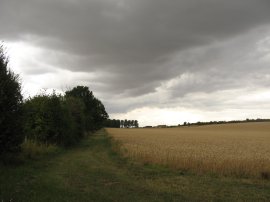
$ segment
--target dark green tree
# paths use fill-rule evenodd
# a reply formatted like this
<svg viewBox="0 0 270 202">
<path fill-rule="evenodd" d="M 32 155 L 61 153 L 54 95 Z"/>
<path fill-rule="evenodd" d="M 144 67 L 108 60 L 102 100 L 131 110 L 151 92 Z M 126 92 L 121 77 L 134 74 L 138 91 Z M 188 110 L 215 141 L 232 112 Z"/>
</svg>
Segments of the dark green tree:
<svg viewBox="0 0 270 202">
<path fill-rule="evenodd" d="M 131 126 L 131 120 L 128 120 L 127 123 L 127 127 L 130 128 Z"/>
<path fill-rule="evenodd" d="M 131 127 L 134 128 L 135 126 L 135 121 L 133 120 L 131 120 Z"/>
<path fill-rule="evenodd" d="M 135 128 L 137 128 L 139 127 L 138 121 L 136 119 L 134 124 L 135 126 Z"/>
<path fill-rule="evenodd" d="M 72 133 L 77 140 L 81 138 L 83 135 L 85 131 L 85 114 L 84 116 L 85 107 L 84 103 L 79 98 L 71 97 L 65 97 L 64 102 L 63 100 L 64 109 L 67 111 L 72 123 Z"/>
<path fill-rule="evenodd" d="M 78 86 L 69 91 L 66 91 L 66 96 L 69 97 L 73 97 L 81 99 L 85 106 L 85 117 L 86 129 L 87 131 L 91 131 L 99 129 L 103 127 L 105 123 L 105 122 L 108 118 L 109 117 L 106 111 L 104 106 L 101 101 L 94 97 L 93 93 L 89 89 L 88 87 L 84 86 Z"/>
<path fill-rule="evenodd" d="M 124 121 L 124 128 L 127 128 L 128 126 L 128 122 L 126 118 Z"/>
<path fill-rule="evenodd" d="M 120 128 L 121 124 L 121 121 L 119 120 L 117 120 L 116 127 L 119 128 Z"/>
<path fill-rule="evenodd" d="M 0 153 L 10 152 L 14 152 L 18 151 L 23 140 L 24 139 L 22 131 L 22 121 L 21 117 L 22 113 L 22 103 L 21 86 L 18 75 L 14 74 L 8 67 L 8 59 L 5 55 L 3 45 L 0 45 Z"/>
<path fill-rule="evenodd" d="M 114 120 L 108 119 L 105 121 L 105 127 L 114 128 L 120 128 L 121 122 L 120 120 L 112 119 Z"/>
<path fill-rule="evenodd" d="M 24 107 L 24 131 L 28 139 L 34 140 L 38 142 L 49 143 L 54 143 L 62 145 L 69 145 L 74 143 L 76 134 L 74 133 L 75 129 L 75 122 L 72 117 L 68 110 L 63 103 L 63 98 L 54 93 L 51 95 L 39 95 L 29 99 L 25 102 Z"/>
</svg>

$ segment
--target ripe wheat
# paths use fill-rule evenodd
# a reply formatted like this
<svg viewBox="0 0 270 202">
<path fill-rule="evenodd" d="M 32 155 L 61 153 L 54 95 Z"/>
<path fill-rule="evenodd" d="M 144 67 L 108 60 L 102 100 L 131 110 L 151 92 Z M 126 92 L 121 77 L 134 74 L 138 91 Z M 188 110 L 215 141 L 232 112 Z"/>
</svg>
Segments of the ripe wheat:
<svg viewBox="0 0 270 202">
<path fill-rule="evenodd" d="M 189 170 L 198 173 L 203 173 L 207 172 L 225 175 L 250 176 L 260 176 L 265 178 L 270 176 L 270 122 L 263 123 L 251 123 L 231 124 L 187 127 L 172 128 L 134 129 L 107 129 L 108 133 L 116 139 L 120 141 L 122 145 L 121 150 L 122 154 L 146 163 L 154 163 L 166 165 L 176 169 Z"/>
</svg>

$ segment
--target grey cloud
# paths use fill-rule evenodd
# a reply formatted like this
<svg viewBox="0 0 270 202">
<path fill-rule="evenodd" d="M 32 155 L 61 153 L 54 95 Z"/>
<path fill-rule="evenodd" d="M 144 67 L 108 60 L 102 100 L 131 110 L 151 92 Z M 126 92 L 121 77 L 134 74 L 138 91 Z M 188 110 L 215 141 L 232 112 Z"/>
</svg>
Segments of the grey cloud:
<svg viewBox="0 0 270 202">
<path fill-rule="evenodd" d="M 1 32 L 1 36 L 16 39 L 31 34 L 40 37 L 36 42 L 42 45 L 48 45 L 73 54 L 86 55 L 87 57 L 95 55 L 99 56 L 109 64 L 138 64 L 150 62 L 179 50 L 198 45 L 207 43 L 237 34 L 269 21 L 270 16 L 269 11 L 270 5 L 269 1 L 263 0 L 256 1 L 248 0 L 244 2 L 244 6 L 242 0 L 226 1 L 220 0 L 216 1 L 210 0 L 199 1 L 191 0 L 177 1 L 149 0 L 147 1 L 143 0 L 133 1 L 129 0 L 123 1 L 116 0 L 66 1 L 59 0 L 55 1 L 37 1 L 31 0 L 23 1 L 1 0 L 1 24 L 6 24 L 5 28 Z M 53 40 L 51 45 L 49 42 L 51 37 Z M 43 44 L 43 39 L 46 44 Z"/>
<path fill-rule="evenodd" d="M 184 97 L 187 93 L 198 92 L 209 92 L 227 89 L 237 88 L 243 84 L 247 85 L 247 79 L 253 78 L 252 82 L 258 85 L 269 85 L 268 78 L 260 82 L 262 75 L 270 72 L 267 68 L 268 62 L 254 64 L 249 60 L 260 57 L 252 57 L 248 55 L 257 40 L 265 35 L 256 32 L 259 28 L 262 32 L 264 27 L 269 28 L 270 16 L 270 1 L 266 0 L 200 0 L 172 0 L 166 1 L 160 0 L 47 0 L 0 0 L 0 23 L 5 26 L 0 30 L 0 38 L 9 41 L 24 41 L 44 49 L 41 67 L 46 65 L 53 66 L 57 69 L 66 69 L 73 72 L 94 73 L 96 77 L 91 76 L 82 78 L 84 83 L 88 83 L 104 97 L 116 95 L 120 98 L 129 97 L 138 97 L 149 94 L 158 93 L 158 88 L 170 80 L 184 74 L 189 73 L 195 75 L 194 81 L 190 80 L 185 83 L 178 83 L 166 89 L 171 97 Z M 25 74 L 43 74 L 42 68 L 33 67 L 33 70 L 25 69 Z M 257 78 L 250 76 L 257 72 Z M 139 102 L 141 106 L 148 101 Z M 245 61 L 240 61 L 241 56 Z M 133 108 L 129 105 L 126 109 Z M 133 107 L 139 106 L 134 103 Z M 154 98 L 151 102 L 155 102 Z"/>
</svg>

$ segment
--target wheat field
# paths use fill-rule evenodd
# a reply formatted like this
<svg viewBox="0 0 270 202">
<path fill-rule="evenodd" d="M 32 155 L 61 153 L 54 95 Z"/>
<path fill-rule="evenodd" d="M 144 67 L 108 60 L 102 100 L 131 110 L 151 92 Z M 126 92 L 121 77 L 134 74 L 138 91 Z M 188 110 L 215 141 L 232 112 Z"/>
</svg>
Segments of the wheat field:
<svg viewBox="0 0 270 202">
<path fill-rule="evenodd" d="M 121 142 L 120 152 L 124 155 L 136 160 L 146 163 L 153 163 L 165 165 L 177 169 L 187 170 L 198 173 L 211 173 L 229 176 L 248 176 L 270 178 L 270 122 L 262 123 L 251 123 L 229 124 L 185 127 L 169 128 L 155 128 L 145 129 L 141 128 L 135 129 L 118 129 L 106 128 L 107 132 L 116 140 Z"/>
</svg>

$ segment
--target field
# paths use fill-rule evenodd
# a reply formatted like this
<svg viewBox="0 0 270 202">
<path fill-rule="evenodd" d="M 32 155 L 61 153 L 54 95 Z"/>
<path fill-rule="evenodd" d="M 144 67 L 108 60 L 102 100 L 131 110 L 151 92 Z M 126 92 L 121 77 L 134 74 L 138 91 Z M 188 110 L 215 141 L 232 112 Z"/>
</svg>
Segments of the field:
<svg viewBox="0 0 270 202">
<path fill-rule="evenodd" d="M 199 175 L 188 172 L 173 170 L 164 166 L 149 164 L 144 165 L 138 162 L 134 162 L 127 158 L 123 158 L 114 151 L 118 145 L 113 143 L 105 131 L 102 130 L 84 139 L 75 147 L 67 149 L 61 148 L 40 148 L 41 150 L 29 159 L 27 158 L 20 162 L 9 164 L 0 164 L 0 202 L 14 201 L 25 202 L 44 202 L 51 201 L 56 202 L 99 201 L 124 201 L 146 201 L 219 201 L 269 201 L 270 195 L 270 181 L 250 178 L 219 177 L 210 175 Z M 35 146 L 25 145 L 25 149 L 32 150 Z"/>
<path fill-rule="evenodd" d="M 250 123 L 228 124 L 201 126 L 183 127 L 172 128 L 122 129 L 107 129 L 108 133 L 116 140 L 120 141 L 122 146 L 121 151 L 122 154 L 136 160 L 146 163 L 152 163 L 165 165 L 176 169 L 185 170 L 197 173 L 209 173 L 227 176 L 233 176 L 263 178 L 266 179 L 270 178 L 270 122 L 260 123 Z"/>
</svg>

